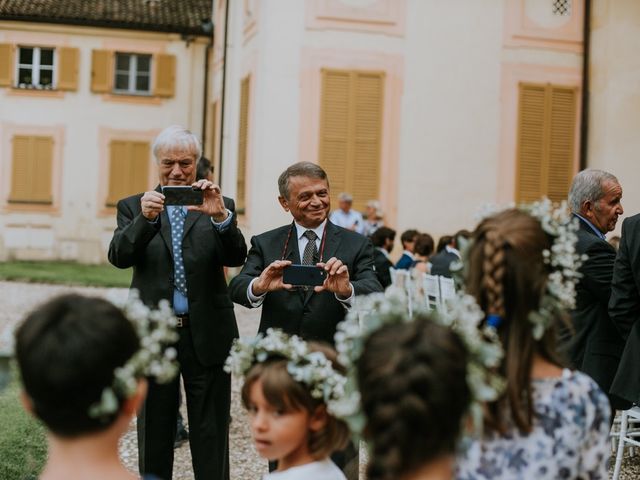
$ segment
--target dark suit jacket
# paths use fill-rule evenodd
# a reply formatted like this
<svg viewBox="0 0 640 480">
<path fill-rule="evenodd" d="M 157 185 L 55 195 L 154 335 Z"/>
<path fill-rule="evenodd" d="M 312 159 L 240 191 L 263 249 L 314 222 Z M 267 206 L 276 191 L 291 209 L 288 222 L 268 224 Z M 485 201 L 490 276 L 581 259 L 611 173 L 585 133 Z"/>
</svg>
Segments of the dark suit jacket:
<svg viewBox="0 0 640 480">
<path fill-rule="evenodd" d="M 224 363 L 229 351 L 231 343 L 239 334 L 224 274 L 223 266 L 240 266 L 244 261 L 247 250 L 245 242 L 234 217 L 226 232 L 219 233 L 208 216 L 198 212 L 189 211 L 185 220 L 183 239 L 183 259 L 187 281 L 190 322 L 190 330 L 198 359 L 205 366 Z M 158 222 L 154 225 L 141 215 L 141 193 L 119 201 L 117 205 L 117 226 L 109 248 L 108 259 L 117 268 L 134 267 L 131 288 L 139 289 L 142 300 L 149 305 L 157 305 L 159 300 L 166 299 L 172 304 L 174 287 L 173 280 L 174 273 L 170 223 L 165 209 L 161 214 Z M 225 198 L 225 207 L 234 212 L 233 200 Z"/>
<path fill-rule="evenodd" d="M 583 276 L 576 287 L 576 308 L 571 314 L 575 333 L 569 341 L 568 350 L 570 360 L 574 367 L 586 373 L 593 378 L 603 391 L 608 392 L 616 372 L 624 344 L 624 341 L 608 314 L 608 305 L 611 292 L 611 283 L 616 252 L 614 248 L 596 235 L 590 227 L 580 219 L 580 228 L 577 233 L 578 238 L 576 249 L 578 253 L 587 255 L 587 259 L 583 264 L 580 270 Z"/>
<path fill-rule="evenodd" d="M 636 215 L 625 220 L 622 225 L 622 236 L 614 267 L 611 297 L 609 303 L 609 315 L 626 341 L 616 376 L 611 387 L 611 393 L 633 403 L 640 403 L 640 321 L 640 257 L 640 215 Z"/>
<path fill-rule="evenodd" d="M 393 267 L 392 263 L 384 253 L 378 248 L 374 248 L 374 269 L 377 277 L 379 281 L 383 288 L 385 288 L 391 285 L 391 277 L 389 269 Z"/>
<path fill-rule="evenodd" d="M 429 260 L 432 265 L 430 271 L 431 275 L 439 275 L 451 278 L 450 266 L 452 262 L 459 260 L 458 256 L 451 252 L 449 252 L 445 249 L 433 256 Z"/>
<path fill-rule="evenodd" d="M 333 344 L 337 324 L 342 321 L 346 313 L 345 306 L 335 298 L 335 294 L 327 291 L 317 293 L 300 289 L 267 292 L 263 303 L 259 331 L 263 332 L 270 328 L 278 328 L 290 334 L 296 334 L 308 340 L 317 340 Z M 328 222 L 325 233 L 326 237 L 323 256 L 324 262 L 334 256 L 347 265 L 356 296 L 383 290 L 373 270 L 373 248 L 369 239 L 361 235 Z M 282 258 L 285 244 L 292 226 L 286 225 L 252 238 L 247 261 L 241 272 L 230 283 L 231 296 L 234 302 L 251 308 L 247 295 L 248 286 L 269 264 Z M 283 257 L 297 264 L 301 262 L 295 226 Z"/>
</svg>

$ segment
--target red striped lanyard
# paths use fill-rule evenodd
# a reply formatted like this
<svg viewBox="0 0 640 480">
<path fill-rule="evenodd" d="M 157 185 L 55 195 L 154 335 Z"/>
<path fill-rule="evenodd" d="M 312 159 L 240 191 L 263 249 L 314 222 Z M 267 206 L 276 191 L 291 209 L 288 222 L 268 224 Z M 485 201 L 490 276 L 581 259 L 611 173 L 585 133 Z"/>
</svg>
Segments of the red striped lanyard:
<svg viewBox="0 0 640 480">
<path fill-rule="evenodd" d="M 326 230 L 329 219 L 325 220 L 325 224 L 323 229 L 322 238 L 320 246 L 319 257 L 319 262 L 322 263 L 324 249 L 326 236 Z M 288 235 L 285 242 L 284 247 L 281 258 L 281 260 L 285 260 L 286 251 L 294 230 L 295 226 L 295 222 L 292 223 L 288 232 Z"/>
</svg>

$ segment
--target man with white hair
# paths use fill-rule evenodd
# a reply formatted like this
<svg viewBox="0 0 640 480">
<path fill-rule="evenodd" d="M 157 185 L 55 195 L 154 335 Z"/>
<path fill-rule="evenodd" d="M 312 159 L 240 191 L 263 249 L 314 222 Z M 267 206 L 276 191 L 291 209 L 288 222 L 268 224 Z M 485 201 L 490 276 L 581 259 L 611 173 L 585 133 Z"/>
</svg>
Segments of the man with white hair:
<svg viewBox="0 0 640 480">
<path fill-rule="evenodd" d="M 349 193 L 341 192 L 338 196 L 339 209 L 332 212 L 329 219 L 334 224 L 343 228 L 362 234 L 364 234 L 364 223 L 362 214 L 352 209 L 353 198 Z"/>
<path fill-rule="evenodd" d="M 243 236 L 237 226 L 233 200 L 222 196 L 219 186 L 206 179 L 196 180 L 196 162 L 201 156 L 200 140 L 185 127 L 171 126 L 162 131 L 155 140 L 152 149 L 157 162 L 159 184 L 155 189 L 120 200 L 117 205 L 117 225 L 109 249 L 109 261 L 118 268 L 133 268 L 131 288 L 139 289 L 141 299 L 148 305 L 155 305 L 162 299 L 169 300 L 178 319 L 179 340 L 176 345 L 180 370 L 184 383 L 190 432 L 189 440 L 195 479 L 229 480 L 228 436 L 231 394 L 231 378 L 222 368 L 233 340 L 238 337 L 238 329 L 224 273 L 224 266 L 241 266 L 245 261 L 247 250 Z M 148 394 L 137 422 L 140 472 L 168 480 L 172 478 L 179 382 L 178 378 L 166 384 L 149 383 Z M 203 191 L 203 205 L 166 205 L 161 186 L 188 186 Z"/>
<path fill-rule="evenodd" d="M 569 194 L 569 205 L 573 214 L 579 221 L 580 225 L 576 250 L 587 257 L 580 270 L 582 276 L 576 288 L 576 308 L 571 313 L 575 332 L 568 341 L 568 351 L 570 360 L 574 367 L 590 375 L 608 395 L 621 355 L 625 342 L 608 314 L 608 305 L 611 294 L 611 284 L 616 251 L 606 240 L 605 234 L 614 230 L 619 216 L 624 213 L 621 203 L 622 189 L 616 177 L 609 173 L 600 170 L 588 169 L 578 173 L 573 180 Z M 621 407 L 619 400 L 610 396 L 612 407 Z"/>
</svg>

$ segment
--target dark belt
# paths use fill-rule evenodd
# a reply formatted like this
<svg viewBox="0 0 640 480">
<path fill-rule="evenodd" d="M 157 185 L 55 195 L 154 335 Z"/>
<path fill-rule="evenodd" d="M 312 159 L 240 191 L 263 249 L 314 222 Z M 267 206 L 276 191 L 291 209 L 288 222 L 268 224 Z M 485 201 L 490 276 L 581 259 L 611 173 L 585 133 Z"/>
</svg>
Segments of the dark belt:
<svg viewBox="0 0 640 480">
<path fill-rule="evenodd" d="M 189 327 L 190 321 L 189 314 L 187 313 L 185 314 L 176 314 L 177 322 L 176 327 L 179 328 L 184 328 Z"/>
</svg>

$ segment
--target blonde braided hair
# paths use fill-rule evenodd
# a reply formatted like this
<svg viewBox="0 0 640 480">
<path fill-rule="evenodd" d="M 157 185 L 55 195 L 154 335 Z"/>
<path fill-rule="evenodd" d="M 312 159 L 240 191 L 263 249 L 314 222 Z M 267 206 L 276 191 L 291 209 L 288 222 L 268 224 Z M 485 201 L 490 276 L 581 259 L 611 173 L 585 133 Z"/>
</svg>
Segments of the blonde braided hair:
<svg viewBox="0 0 640 480">
<path fill-rule="evenodd" d="M 488 230 L 485 235 L 484 252 L 484 257 L 482 265 L 482 286 L 485 290 L 487 298 L 487 313 L 498 315 L 503 319 L 505 315 L 504 287 L 503 285 L 505 273 L 505 241 L 498 231 L 494 230 Z"/>
</svg>

